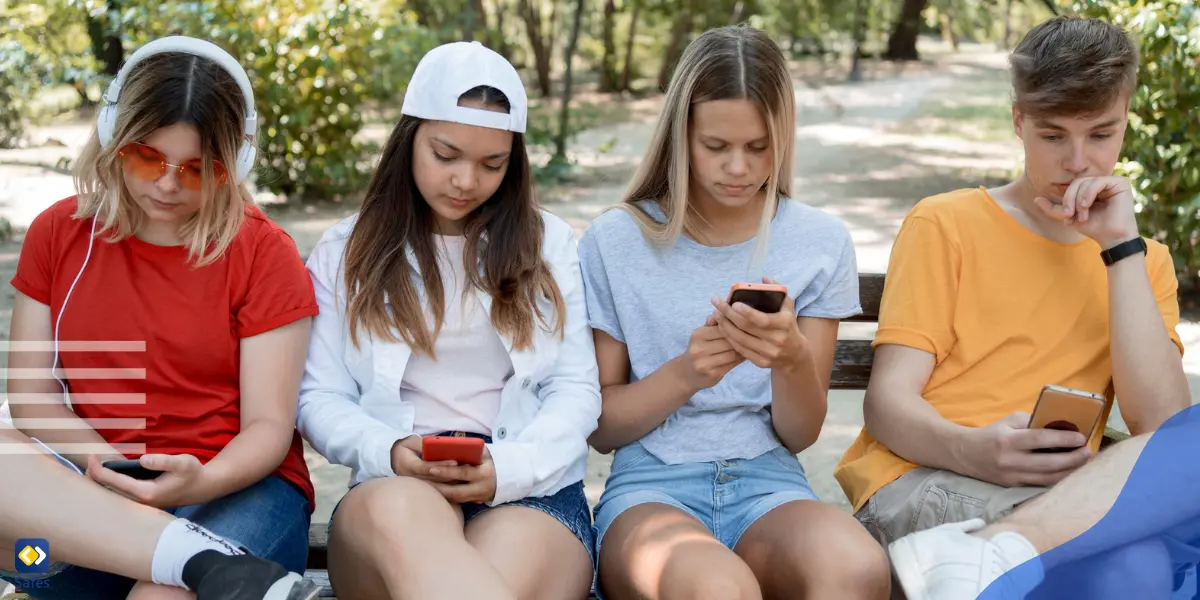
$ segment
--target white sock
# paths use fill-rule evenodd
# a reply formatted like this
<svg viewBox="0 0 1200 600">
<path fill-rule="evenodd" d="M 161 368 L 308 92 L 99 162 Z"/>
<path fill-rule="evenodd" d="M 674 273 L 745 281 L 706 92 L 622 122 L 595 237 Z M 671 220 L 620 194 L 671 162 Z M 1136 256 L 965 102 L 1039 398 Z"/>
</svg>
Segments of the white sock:
<svg viewBox="0 0 1200 600">
<path fill-rule="evenodd" d="M 157 584 L 177 586 L 188 589 L 183 580 L 183 568 L 192 557 L 206 550 L 214 550 L 227 555 L 240 555 L 244 553 L 231 542 L 186 519 L 174 519 L 164 530 L 159 539 L 153 555 L 151 569 L 151 580 Z"/>
</svg>

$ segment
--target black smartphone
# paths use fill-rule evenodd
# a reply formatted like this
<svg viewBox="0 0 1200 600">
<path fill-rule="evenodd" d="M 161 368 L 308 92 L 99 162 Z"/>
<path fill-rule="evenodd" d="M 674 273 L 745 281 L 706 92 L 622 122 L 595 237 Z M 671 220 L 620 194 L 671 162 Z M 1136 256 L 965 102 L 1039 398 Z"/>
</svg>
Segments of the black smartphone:
<svg viewBox="0 0 1200 600">
<path fill-rule="evenodd" d="M 732 286 L 727 303 L 731 305 L 741 302 L 763 313 L 777 313 L 781 308 L 787 294 L 787 287 L 776 284 L 737 283 Z"/>
<path fill-rule="evenodd" d="M 144 480 L 152 480 L 163 474 L 163 471 L 150 470 L 142 466 L 138 460 L 134 459 L 126 459 L 124 460 L 112 460 L 102 463 L 104 467 L 135 479 Z"/>
</svg>

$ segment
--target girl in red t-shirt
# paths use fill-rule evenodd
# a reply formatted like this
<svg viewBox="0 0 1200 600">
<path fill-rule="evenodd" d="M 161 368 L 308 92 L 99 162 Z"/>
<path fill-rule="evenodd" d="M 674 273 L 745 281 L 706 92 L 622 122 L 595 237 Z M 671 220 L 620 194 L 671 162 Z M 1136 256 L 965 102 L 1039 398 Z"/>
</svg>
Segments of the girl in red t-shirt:
<svg viewBox="0 0 1200 600">
<path fill-rule="evenodd" d="M 77 163 L 77 196 L 56 203 L 37 217 L 26 234 L 16 274 L 7 389 L 16 430 L 0 432 L 11 448 L 36 450 L 35 456 L 0 451 L 0 541 L 46 537 L 53 550 L 43 573 L 0 571 L 36 598 L 157 599 L 194 597 L 180 587 L 197 591 L 199 598 L 312 598 L 316 589 L 293 572 L 304 571 L 313 492 L 294 421 L 311 320 L 318 311 L 311 283 L 292 239 L 255 208 L 243 181 L 253 165 L 256 118 L 249 80 L 233 58 L 208 42 L 174 36 L 154 42 L 132 56 L 105 95 L 96 130 Z M 149 474 L 140 476 L 109 461 L 136 459 Z"/>
</svg>

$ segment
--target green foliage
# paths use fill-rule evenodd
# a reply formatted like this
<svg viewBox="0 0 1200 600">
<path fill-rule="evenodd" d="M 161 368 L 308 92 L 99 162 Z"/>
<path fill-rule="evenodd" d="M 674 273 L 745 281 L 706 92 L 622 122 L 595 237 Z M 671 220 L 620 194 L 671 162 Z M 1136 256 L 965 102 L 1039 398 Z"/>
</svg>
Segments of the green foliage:
<svg viewBox="0 0 1200 600">
<path fill-rule="evenodd" d="M 1139 85 L 1132 99 L 1129 128 L 1119 172 L 1131 178 L 1138 196 L 1139 220 L 1144 234 L 1166 244 L 1174 257 L 1177 270 L 1184 281 L 1194 281 L 1200 267 L 1200 118 L 1195 110 L 1200 104 L 1200 7 L 1188 0 L 1160 0 L 1113 3 L 1089 0 L 1077 2 L 1075 8 L 1083 14 L 1104 19 L 1124 27 L 1138 39 L 1142 56 Z"/>
<path fill-rule="evenodd" d="M 334 197 L 365 189 L 377 148 L 356 137 L 363 125 L 363 112 L 371 101 L 398 103 L 415 63 L 433 42 L 413 25 L 401 19 L 383 19 L 356 4 L 321 1 L 272 2 L 265 0 L 218 1 L 165 4 L 142 2 L 129 7 L 122 20 L 140 25 L 130 34 L 129 50 L 163 35 L 182 34 L 209 39 L 232 53 L 249 73 L 255 91 L 260 127 L 257 185 L 291 197 Z"/>
<path fill-rule="evenodd" d="M 24 133 L 24 122 L 22 117 L 36 83 L 36 78 L 29 67 L 32 59 L 20 44 L 11 40 L 0 41 L 0 148 L 11 148 L 17 145 Z"/>
</svg>

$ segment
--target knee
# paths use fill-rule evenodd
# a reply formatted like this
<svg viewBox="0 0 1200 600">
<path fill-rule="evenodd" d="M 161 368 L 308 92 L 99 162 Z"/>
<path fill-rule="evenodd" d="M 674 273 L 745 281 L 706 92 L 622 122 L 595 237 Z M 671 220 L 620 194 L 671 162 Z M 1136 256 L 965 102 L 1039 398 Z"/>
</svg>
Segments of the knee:
<svg viewBox="0 0 1200 600">
<path fill-rule="evenodd" d="M 690 574 L 692 586 L 690 592 L 679 597 L 698 600 L 759 600 L 763 597 L 758 583 L 752 571 L 742 563 L 736 567 L 732 565 L 726 568 L 704 570 Z"/>
<path fill-rule="evenodd" d="M 1173 588 L 1174 580 L 1170 555 L 1164 543 L 1156 540 L 1150 540 L 1113 550 L 1105 555 L 1096 563 L 1091 580 L 1097 591 L 1104 591 L 1100 597 L 1118 597 L 1111 595 L 1114 591 L 1123 590 L 1125 597 L 1167 597 Z"/>
<path fill-rule="evenodd" d="M 860 535 L 843 535 L 827 544 L 825 551 L 820 554 L 822 558 L 799 567 L 805 572 L 805 586 L 811 592 L 807 597 L 821 597 L 833 591 L 837 591 L 838 597 L 860 599 L 881 599 L 889 597 L 891 584 L 890 564 L 882 546 L 875 542 L 867 532 L 863 531 Z"/>
<path fill-rule="evenodd" d="M 155 584 L 147 582 L 140 582 L 135 585 L 126 598 L 126 600 L 195 600 L 195 595 L 181 588 Z"/>
<path fill-rule="evenodd" d="M 369 481 L 357 486 L 348 492 L 341 502 L 333 521 L 332 535 L 339 535 L 342 531 L 360 540 L 375 537 L 390 537 L 395 533 L 404 533 L 407 539 L 434 522 L 454 517 L 449 504 L 433 487 L 422 481 L 406 477 L 392 477 Z"/>
</svg>

